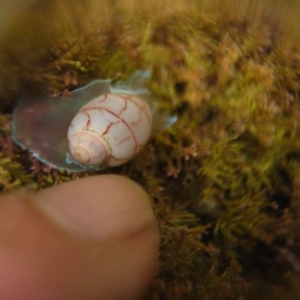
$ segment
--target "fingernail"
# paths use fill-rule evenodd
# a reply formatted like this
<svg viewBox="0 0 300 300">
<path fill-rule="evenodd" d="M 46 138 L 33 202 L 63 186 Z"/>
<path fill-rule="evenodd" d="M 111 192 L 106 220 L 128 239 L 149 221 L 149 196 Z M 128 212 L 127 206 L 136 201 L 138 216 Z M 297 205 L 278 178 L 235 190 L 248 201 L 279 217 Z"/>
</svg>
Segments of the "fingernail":
<svg viewBox="0 0 300 300">
<path fill-rule="evenodd" d="M 101 175 L 82 179 L 62 184 L 58 186 L 44 190 L 34 195 L 34 202 L 39 209 L 59 225 L 75 234 L 98 240 L 114 236 L 121 238 L 133 236 L 148 227 L 156 227 L 156 221 L 148 194 L 138 185 L 132 181 L 124 177 L 116 175 Z"/>
</svg>

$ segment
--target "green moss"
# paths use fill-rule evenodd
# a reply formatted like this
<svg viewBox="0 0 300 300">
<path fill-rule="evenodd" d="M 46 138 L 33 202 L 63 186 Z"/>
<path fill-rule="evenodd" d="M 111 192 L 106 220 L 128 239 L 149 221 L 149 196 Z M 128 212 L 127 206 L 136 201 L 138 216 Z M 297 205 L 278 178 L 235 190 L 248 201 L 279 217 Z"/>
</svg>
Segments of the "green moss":
<svg viewBox="0 0 300 300">
<path fill-rule="evenodd" d="M 3 111 L 14 106 L 14 97 L 27 89 L 47 88 L 51 94 L 63 93 L 96 78 L 126 78 L 136 69 L 150 70 L 152 76 L 149 86 L 161 109 L 170 114 L 177 114 L 178 122 L 166 131 L 155 132 L 147 145 L 133 160 L 124 166 L 104 171 L 122 174 L 140 183 L 151 195 L 161 230 L 161 262 L 159 272 L 149 293 L 149 298 L 172 299 L 297 299 L 298 271 L 293 262 L 299 263 L 300 183 L 299 179 L 300 151 L 299 135 L 300 131 L 299 82 L 300 60 L 298 39 L 295 38 L 298 27 L 286 14 L 276 12 L 277 2 L 270 6 L 244 1 L 235 6 L 227 1 L 189 2 L 178 0 L 163 9 L 157 0 L 136 5 L 136 1 L 118 1 L 113 7 L 107 0 L 100 9 L 96 1 L 86 1 L 75 5 L 55 3 L 44 18 L 44 23 L 39 17 L 23 30 L 17 20 L 2 42 L 0 65 L 4 71 L 1 76 L 10 84 L 1 86 L 1 107 L 3 112 L 0 116 L 0 135 L 2 148 L 0 155 L 0 183 L 4 192 L 21 187 L 42 188 L 96 173 L 70 174 L 48 168 L 11 141 L 11 114 L 5 115 Z M 55 15 L 56 22 L 49 27 L 44 24 Z M 37 33 L 30 31 L 37 23 L 41 25 Z M 24 36 L 24 31 L 31 32 L 29 42 Z M 34 11 L 45 12 L 44 8 L 34 7 Z M 288 39 L 286 32 L 296 33 Z M 295 2 L 293 10 L 299 9 Z"/>
</svg>

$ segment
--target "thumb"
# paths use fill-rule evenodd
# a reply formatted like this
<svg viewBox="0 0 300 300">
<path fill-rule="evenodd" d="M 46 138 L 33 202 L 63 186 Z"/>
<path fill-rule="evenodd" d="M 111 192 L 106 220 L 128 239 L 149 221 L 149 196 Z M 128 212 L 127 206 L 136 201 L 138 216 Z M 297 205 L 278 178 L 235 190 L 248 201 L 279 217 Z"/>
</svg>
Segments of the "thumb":
<svg viewBox="0 0 300 300">
<path fill-rule="evenodd" d="M 141 187 L 127 178 L 115 175 L 101 175 L 70 182 L 35 193 L 21 196 L 15 195 L 3 195 L 0 199 L 0 299 L 56 299 L 139 299 L 146 291 L 155 273 L 157 264 L 159 235 L 156 221 L 149 197 Z"/>
</svg>

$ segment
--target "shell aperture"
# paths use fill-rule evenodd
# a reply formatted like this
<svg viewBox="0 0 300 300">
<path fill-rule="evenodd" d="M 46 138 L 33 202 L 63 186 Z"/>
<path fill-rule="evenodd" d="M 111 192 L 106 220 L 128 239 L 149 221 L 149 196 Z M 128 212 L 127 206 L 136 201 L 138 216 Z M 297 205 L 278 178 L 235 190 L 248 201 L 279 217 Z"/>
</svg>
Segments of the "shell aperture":
<svg viewBox="0 0 300 300">
<path fill-rule="evenodd" d="M 13 116 L 13 128 L 12 132 L 14 141 L 21 146 L 30 150 L 35 157 L 54 168 L 65 169 L 70 172 L 79 172 L 109 166 L 116 166 L 124 163 L 131 159 L 143 146 L 147 141 L 150 135 L 152 126 L 152 117 L 156 109 L 156 104 L 151 102 L 149 90 L 144 87 L 144 82 L 149 76 L 149 72 L 135 71 L 126 82 L 120 81 L 113 85 L 111 80 L 96 80 L 84 87 L 73 91 L 70 97 L 41 97 L 27 96 L 22 99 Z M 173 117 L 159 116 L 161 123 L 170 125 L 176 121 Z"/>
</svg>

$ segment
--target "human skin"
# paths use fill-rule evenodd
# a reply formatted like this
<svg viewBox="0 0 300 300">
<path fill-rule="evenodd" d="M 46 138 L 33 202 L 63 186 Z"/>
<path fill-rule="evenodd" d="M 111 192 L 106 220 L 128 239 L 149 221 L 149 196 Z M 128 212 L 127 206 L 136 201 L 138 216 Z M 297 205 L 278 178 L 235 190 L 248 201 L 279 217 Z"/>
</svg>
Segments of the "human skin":
<svg viewBox="0 0 300 300">
<path fill-rule="evenodd" d="M 141 187 L 129 179 L 116 175 L 100 175 L 73 181 L 34 193 L 17 193 L 0 196 L 0 299 L 28 300 L 37 299 L 73 300 L 80 299 L 141 299 L 145 293 L 156 271 L 158 256 L 159 234 L 158 228 L 149 197 Z"/>
</svg>

